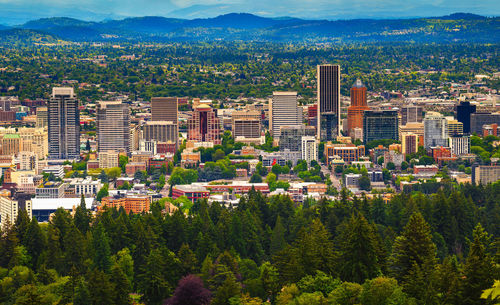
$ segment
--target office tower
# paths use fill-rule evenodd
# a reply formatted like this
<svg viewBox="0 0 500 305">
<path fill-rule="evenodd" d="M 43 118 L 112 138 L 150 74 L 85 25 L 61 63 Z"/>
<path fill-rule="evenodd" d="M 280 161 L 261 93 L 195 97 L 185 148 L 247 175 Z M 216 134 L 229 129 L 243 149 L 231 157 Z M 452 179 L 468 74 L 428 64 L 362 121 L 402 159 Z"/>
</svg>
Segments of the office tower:
<svg viewBox="0 0 500 305">
<path fill-rule="evenodd" d="M 498 124 L 491 124 L 487 125 L 483 125 L 483 127 L 482 136 L 485 137 L 489 135 L 498 136 Z"/>
<path fill-rule="evenodd" d="M 423 120 L 424 124 L 424 145 L 425 149 L 438 146 L 447 147 L 448 145 L 448 130 L 447 121 L 445 117 L 441 114 L 436 112 L 428 112 Z"/>
<path fill-rule="evenodd" d="M 129 106 L 119 101 L 103 101 L 98 103 L 97 114 L 97 136 L 98 152 L 117 151 L 130 152 L 130 113 Z"/>
<path fill-rule="evenodd" d="M 74 94 L 73 88 L 65 87 L 53 88 L 52 97 L 48 103 L 48 130 L 49 152 L 49 159 L 75 159 L 79 158 L 80 146 L 80 127 L 78 101 Z"/>
<path fill-rule="evenodd" d="M 48 131 L 44 128 L 30 128 L 24 127 L 18 129 L 18 133 L 22 141 L 22 151 L 31 151 L 36 153 L 39 159 L 43 159 L 47 156 L 48 152 Z"/>
<path fill-rule="evenodd" d="M 116 151 L 103 151 L 98 153 L 99 164 L 99 168 L 109 168 L 118 167 L 119 165 L 119 153 Z"/>
<path fill-rule="evenodd" d="M 173 122 L 169 121 L 149 121 L 144 124 L 143 131 L 143 137 L 146 141 L 150 141 L 154 140 L 160 142 L 168 142 L 177 144 L 178 140 L 178 131 L 177 124 Z"/>
<path fill-rule="evenodd" d="M 308 113 L 307 122 L 309 126 L 317 126 L 317 120 L 318 122 L 317 115 L 318 115 L 317 108 L 317 104 L 315 104 L 311 106 L 308 106 Z"/>
<path fill-rule="evenodd" d="M 35 170 L 37 167 L 38 163 L 38 159 L 36 153 L 32 151 L 23 151 L 18 154 L 19 164 L 19 170 L 24 171 L 28 171 Z"/>
<path fill-rule="evenodd" d="M 409 106 L 403 106 L 401 109 L 401 125 L 405 125 L 408 123 L 413 123 L 418 122 L 416 123 L 421 123 L 423 118 L 423 108 L 419 106 L 411 105 L 407 105 Z"/>
<path fill-rule="evenodd" d="M 220 123 L 219 118 L 216 117 L 215 113 L 211 107 L 205 104 L 201 104 L 195 108 L 187 122 L 188 126 L 188 140 L 200 142 L 211 142 L 216 145 L 221 144 L 220 133 Z"/>
<path fill-rule="evenodd" d="M 288 150 L 292 152 L 301 152 L 301 145 L 302 137 L 306 136 L 315 136 L 315 128 L 311 126 L 296 125 L 294 126 L 282 126 L 280 130 L 279 145 L 280 151 Z"/>
<path fill-rule="evenodd" d="M 261 131 L 260 120 L 252 119 L 233 119 L 233 136 L 235 139 L 240 137 L 247 138 L 260 138 L 261 136 L 260 129 Z"/>
<path fill-rule="evenodd" d="M 48 126 L 48 112 L 47 107 L 41 107 L 41 106 L 36 108 L 36 127 L 42 128 Z"/>
<path fill-rule="evenodd" d="M 399 132 L 398 123 L 398 112 L 395 110 L 368 110 L 364 112 L 363 121 L 363 139 L 365 144 L 371 141 L 383 139 L 389 139 L 398 140 L 398 130 Z"/>
<path fill-rule="evenodd" d="M 418 148 L 419 136 L 415 134 L 411 133 L 403 133 L 401 136 L 401 140 L 402 152 L 404 155 L 408 154 L 412 154 L 418 152 Z"/>
<path fill-rule="evenodd" d="M 135 151 L 139 149 L 139 144 L 141 137 L 141 126 L 138 124 L 132 124 L 130 130 L 130 151 Z"/>
<path fill-rule="evenodd" d="M 313 160 L 316 161 L 318 160 L 317 145 L 317 140 L 314 134 L 313 136 L 312 136 L 302 136 L 301 139 L 301 159 L 306 161 L 309 165 Z"/>
<path fill-rule="evenodd" d="M 458 121 L 463 123 L 463 132 L 467 134 L 472 132 L 471 131 L 471 114 L 475 113 L 476 111 L 476 106 L 474 105 L 470 105 L 470 102 L 461 102 L 457 107 L 457 119 Z"/>
<path fill-rule="evenodd" d="M 0 142 L 1 154 L 6 155 L 12 155 L 12 156 L 16 155 L 22 150 L 22 146 L 23 142 L 19 135 L 20 134 L 4 134 L 4 135 L 0 137 Z"/>
<path fill-rule="evenodd" d="M 448 135 L 451 136 L 459 136 L 463 135 L 463 123 L 456 120 L 452 118 L 448 118 L 447 116 L 448 131 Z"/>
<path fill-rule="evenodd" d="M 500 125 L 500 113 L 477 112 L 476 113 L 472 113 L 470 117 L 470 133 L 475 133 L 479 135 L 483 134 L 482 133 L 483 127 L 484 125 L 488 125 L 495 124 Z"/>
<path fill-rule="evenodd" d="M 0 224 L 2 225 L 9 221 L 12 225 L 16 221 L 18 213 L 20 209 L 25 209 L 28 214 L 28 216 L 31 220 L 32 215 L 31 200 L 21 200 L 12 198 L 4 197 L 0 197 Z"/>
<path fill-rule="evenodd" d="M 399 135 L 400 139 L 402 135 L 404 133 L 412 133 L 417 135 L 418 137 L 418 145 L 423 147 L 424 143 L 424 124 L 415 122 L 413 123 L 408 123 L 399 127 Z"/>
<path fill-rule="evenodd" d="M 249 138 L 257 138 L 261 137 L 261 111 L 253 110 L 246 111 L 233 111 L 231 115 L 232 125 L 232 133 L 234 138 L 240 137 Z"/>
<path fill-rule="evenodd" d="M 468 135 L 454 135 L 456 136 L 451 136 L 449 139 L 449 144 L 451 152 L 451 153 L 457 156 L 468 154 L 470 153 L 470 136 Z"/>
<path fill-rule="evenodd" d="M 12 103 L 11 97 L 3 96 L 1 97 L 0 98 L 0 106 L 1 110 L 6 111 L 11 111 L 11 107 Z"/>
<path fill-rule="evenodd" d="M 173 122 L 177 124 L 178 118 L 178 102 L 176 97 L 152 97 L 151 100 L 151 107 L 152 121 L 169 121 Z"/>
<path fill-rule="evenodd" d="M 367 105 L 366 88 L 358 78 L 351 88 L 350 92 L 351 98 L 351 104 L 348 108 L 347 113 L 347 119 L 348 125 L 347 130 L 349 136 L 354 137 L 354 132 L 355 128 L 363 129 L 363 117 L 364 111 L 370 109 Z"/>
<path fill-rule="evenodd" d="M 297 104 L 297 92 L 273 92 L 273 97 L 271 103 L 271 110 L 270 129 L 275 140 L 278 140 L 280 133 L 280 128 L 283 126 L 295 126 L 302 125 L 302 110 Z"/>
<path fill-rule="evenodd" d="M 486 184 L 497 182 L 500 178 L 500 166 L 498 165 L 487 166 L 483 165 L 480 166 L 476 164 L 474 164 L 472 168 L 472 172 L 471 179 L 472 183 L 476 184 L 488 185 Z"/>
<path fill-rule="evenodd" d="M 317 89 L 318 111 L 318 138 L 322 141 L 334 140 L 339 133 L 340 125 L 340 65 L 317 65 Z"/>
</svg>

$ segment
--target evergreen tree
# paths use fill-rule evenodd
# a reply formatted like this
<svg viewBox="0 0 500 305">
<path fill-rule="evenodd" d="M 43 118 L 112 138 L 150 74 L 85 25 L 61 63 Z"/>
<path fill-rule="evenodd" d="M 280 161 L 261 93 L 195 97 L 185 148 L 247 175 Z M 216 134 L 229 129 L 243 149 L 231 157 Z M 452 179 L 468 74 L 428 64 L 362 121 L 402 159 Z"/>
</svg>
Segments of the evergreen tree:
<svg viewBox="0 0 500 305">
<path fill-rule="evenodd" d="M 129 280 L 125 274 L 119 266 L 115 265 L 111 271 L 111 281 L 115 289 L 114 288 L 113 304 L 118 305 L 127 305 L 131 304 L 130 296 L 131 288 Z"/>
<path fill-rule="evenodd" d="M 236 281 L 234 275 L 230 274 L 225 280 L 221 286 L 219 287 L 215 293 L 214 299 L 212 300 L 211 305 L 231 305 L 229 299 L 239 295 L 241 289 L 240 285 Z"/>
<path fill-rule="evenodd" d="M 94 253 L 94 257 L 93 259 L 95 267 L 102 271 L 106 273 L 110 271 L 111 263 L 111 253 L 110 249 L 109 242 L 106 232 L 105 232 L 103 224 L 100 222 L 94 230 L 93 229 L 92 244 Z"/>
<path fill-rule="evenodd" d="M 183 275 L 193 274 L 198 272 L 198 261 L 195 254 L 194 253 L 187 244 L 182 244 L 182 245 L 177 256 L 180 260 Z"/>
<path fill-rule="evenodd" d="M 92 305 L 114 304 L 115 287 L 111 282 L 107 274 L 95 268 L 89 272 L 87 283 L 88 283 L 88 289 L 90 293 L 90 297 Z"/>
<path fill-rule="evenodd" d="M 80 280 L 75 290 L 75 295 L 73 301 L 73 305 L 92 305 L 92 303 L 90 293 L 84 280 Z"/>
<path fill-rule="evenodd" d="M 5 267 L 3 268 L 12 267 L 10 263 L 15 261 L 16 249 L 19 245 L 19 240 L 15 228 L 12 224 L 8 218 L 4 222 L 3 220 L 2 234 L 0 238 L 0 267 Z"/>
<path fill-rule="evenodd" d="M 280 214 L 278 215 L 275 226 L 272 233 L 270 244 L 270 255 L 274 255 L 285 248 L 286 244 L 285 237 L 285 229 L 282 223 Z"/>
<path fill-rule="evenodd" d="M 84 237 L 80 231 L 76 227 L 73 223 L 72 223 L 67 233 L 64 237 L 64 259 L 65 263 L 64 268 L 64 273 L 67 273 L 73 266 L 78 272 L 82 273 L 84 272 L 85 266 L 84 262 L 87 257 L 86 244 Z"/>
<path fill-rule="evenodd" d="M 354 214 L 347 223 L 343 225 L 338 236 L 339 253 L 338 268 L 342 280 L 351 282 L 362 283 L 367 279 L 375 278 L 380 272 L 380 268 L 376 242 L 377 238 L 375 230 L 362 215 L 358 213 L 355 217 Z"/>
<path fill-rule="evenodd" d="M 160 304 L 162 300 L 166 299 L 173 292 L 173 288 L 167 280 L 166 278 L 170 275 L 165 273 L 164 258 L 159 249 L 154 249 L 146 259 L 146 263 L 143 267 L 138 277 L 138 288 L 143 294 L 142 300 L 149 304 L 153 305 L 156 304 Z"/>
<path fill-rule="evenodd" d="M 490 243 L 488 234 L 484 230 L 480 223 L 478 224 L 473 231 L 473 238 L 470 249 L 464 268 L 464 276 L 461 285 L 461 298 L 462 304 L 468 304 L 472 305 L 479 304 L 485 304 L 485 301 L 480 299 L 482 291 L 491 287 L 494 281 L 495 267 L 488 252 L 489 243 Z"/>
<path fill-rule="evenodd" d="M 84 234 L 89 230 L 90 219 L 91 219 L 90 215 L 90 211 L 87 210 L 84 195 L 82 193 L 81 197 L 81 201 L 80 204 L 76 209 L 74 217 L 74 222 L 76 226 L 81 233 Z"/>
<path fill-rule="evenodd" d="M 30 223 L 30 219 L 26 209 L 19 209 L 17 217 L 15 220 L 14 225 L 14 229 L 19 240 L 22 245 L 26 246 L 25 241 L 25 237 L 24 239 L 27 230 Z"/>
<path fill-rule="evenodd" d="M 36 270 L 41 262 L 38 260 L 45 249 L 47 244 L 46 238 L 41 229 L 37 221 L 36 217 L 33 218 L 27 228 L 24 240 L 25 240 L 24 244 L 28 253 L 31 258 L 31 266 Z"/>
<path fill-rule="evenodd" d="M 401 235 L 397 237 L 394 243 L 392 256 L 390 258 L 390 271 L 399 282 L 401 282 L 405 292 L 411 296 L 421 300 L 434 301 L 435 297 L 435 288 L 433 288 L 434 272 L 436 261 L 436 247 L 432 241 L 432 237 L 429 226 L 420 213 L 416 212 L 410 218 Z"/>
</svg>

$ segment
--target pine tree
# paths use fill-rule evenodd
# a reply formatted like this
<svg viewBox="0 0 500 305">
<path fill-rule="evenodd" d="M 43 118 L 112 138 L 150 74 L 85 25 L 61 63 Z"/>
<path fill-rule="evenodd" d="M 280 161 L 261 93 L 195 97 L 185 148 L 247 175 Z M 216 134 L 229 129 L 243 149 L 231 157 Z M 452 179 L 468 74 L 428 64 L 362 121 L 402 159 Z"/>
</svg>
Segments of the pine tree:
<svg viewBox="0 0 500 305">
<path fill-rule="evenodd" d="M 429 226 L 425 221 L 422 215 L 417 212 L 411 216 L 401 235 L 396 238 L 394 245 L 389 267 L 392 274 L 402 285 L 406 293 L 420 300 L 428 302 L 427 304 L 432 304 L 435 300 L 437 292 L 434 287 L 434 273 L 436 262 L 436 247 L 432 241 L 432 237 Z"/>
<path fill-rule="evenodd" d="M 3 222 L 2 233 L 0 240 L 0 267 L 7 268 L 15 258 L 16 253 L 16 249 L 19 244 L 19 240 L 15 228 L 12 224 L 8 218 Z"/>
<path fill-rule="evenodd" d="M 130 296 L 131 288 L 129 280 L 125 274 L 119 266 L 115 265 L 111 271 L 111 280 L 115 288 L 114 291 L 113 304 L 118 305 L 127 305 L 131 304 Z"/>
<path fill-rule="evenodd" d="M 89 272 L 87 283 L 90 294 L 91 304 L 113 304 L 115 287 L 111 282 L 107 274 L 95 268 Z"/>
<path fill-rule="evenodd" d="M 362 283 L 367 279 L 375 278 L 380 272 L 380 268 L 376 242 L 377 237 L 374 229 L 362 215 L 358 213 L 355 217 L 354 214 L 347 223 L 342 227 L 338 237 L 339 253 L 338 268 L 340 272 L 340 276 L 342 280 L 352 282 Z"/>
<path fill-rule="evenodd" d="M 74 217 L 74 222 L 77 228 L 79 229 L 82 234 L 86 234 L 86 233 L 89 229 L 90 219 L 91 219 L 90 215 L 90 211 L 87 210 L 84 196 L 82 193 L 81 197 L 81 201 L 80 204 L 76 209 Z"/>
<path fill-rule="evenodd" d="M 182 245 L 178 253 L 177 257 L 179 257 L 181 265 L 183 271 L 182 272 L 183 275 L 193 274 L 198 272 L 198 261 L 195 254 L 194 253 L 187 244 L 182 244 Z"/>
<path fill-rule="evenodd" d="M 100 270 L 106 273 L 110 272 L 111 262 L 111 253 L 108 238 L 104 229 L 102 222 L 101 221 L 93 231 L 92 243 L 94 254 L 94 266 Z"/>
<path fill-rule="evenodd" d="M 24 239 L 27 230 L 30 223 L 30 219 L 28 214 L 26 210 L 24 209 L 19 209 L 17 217 L 14 224 L 14 229 L 19 240 L 22 245 L 26 246 L 25 241 L 25 237 Z"/>
<path fill-rule="evenodd" d="M 280 214 L 278 215 L 275 226 L 272 233 L 270 244 L 270 255 L 273 256 L 285 248 L 286 244 L 285 237 L 285 229 L 282 223 Z"/>
<path fill-rule="evenodd" d="M 64 256 L 65 264 L 64 269 L 66 274 L 73 266 L 78 272 L 83 273 L 85 270 L 85 266 L 84 262 L 87 257 L 86 244 L 84 237 L 80 231 L 76 227 L 72 222 L 70 226 L 67 233 L 64 237 Z"/>
<path fill-rule="evenodd" d="M 41 229 L 37 221 L 36 217 L 33 218 L 27 228 L 25 236 L 24 241 L 25 246 L 28 253 L 31 257 L 31 263 L 32 267 L 36 270 L 40 263 L 39 259 L 41 255 L 45 249 L 47 244 L 46 238 Z"/>
<path fill-rule="evenodd" d="M 484 230 L 480 223 L 478 224 L 473 231 L 473 238 L 470 249 L 464 268 L 464 276 L 461 285 L 461 298 L 462 304 L 468 304 L 472 305 L 479 304 L 485 304 L 485 301 L 480 299 L 482 291 L 491 287 L 494 281 L 494 269 L 495 267 L 490 256 L 487 251 L 490 242 L 488 234 Z"/>
<path fill-rule="evenodd" d="M 229 299 L 236 296 L 240 294 L 241 287 L 236 281 L 234 275 L 230 274 L 225 280 L 221 286 L 216 290 L 215 296 L 211 303 L 213 305 L 230 305 Z"/>
</svg>

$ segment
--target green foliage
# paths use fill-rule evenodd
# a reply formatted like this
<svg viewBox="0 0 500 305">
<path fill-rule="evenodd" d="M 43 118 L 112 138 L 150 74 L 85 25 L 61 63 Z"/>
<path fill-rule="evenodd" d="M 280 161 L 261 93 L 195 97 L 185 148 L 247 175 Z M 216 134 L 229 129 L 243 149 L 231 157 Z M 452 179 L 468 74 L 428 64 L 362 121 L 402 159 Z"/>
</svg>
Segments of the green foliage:
<svg viewBox="0 0 500 305">
<path fill-rule="evenodd" d="M 190 184 L 197 181 L 198 179 L 198 173 L 196 170 L 188 169 L 184 169 L 179 167 L 175 167 L 169 179 L 169 184 L 173 186 L 173 185 Z"/>
</svg>

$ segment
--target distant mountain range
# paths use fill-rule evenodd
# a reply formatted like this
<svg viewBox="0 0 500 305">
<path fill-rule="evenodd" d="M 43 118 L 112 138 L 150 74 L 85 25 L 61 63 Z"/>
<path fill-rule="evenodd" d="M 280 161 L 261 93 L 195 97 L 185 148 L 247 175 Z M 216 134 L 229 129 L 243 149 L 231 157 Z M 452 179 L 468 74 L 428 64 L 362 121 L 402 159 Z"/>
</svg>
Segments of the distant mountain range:
<svg viewBox="0 0 500 305">
<path fill-rule="evenodd" d="M 473 14 L 459 13 L 441 17 L 402 19 L 361 19 L 329 21 L 325 20 L 310 20 L 295 18 L 269 18 L 243 13 L 230 13 L 213 18 L 199 19 L 188 19 L 157 17 L 137 17 L 118 20 L 107 20 L 99 22 L 87 21 L 64 17 L 44 18 L 13 27 L 0 26 L 0 38 L 8 35 L 12 39 L 14 33 L 19 34 L 19 40 L 29 40 L 44 34 L 53 39 L 79 42 L 94 41 L 211 41 L 215 40 L 232 41 L 268 41 L 285 42 L 289 41 L 328 42 L 390 42 L 405 41 L 446 43 L 451 42 L 485 42 L 498 43 L 500 39 L 500 17 L 490 18 Z M 25 31 L 12 32 L 13 29 Z M 35 35 L 29 31 L 35 31 Z"/>
</svg>

